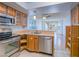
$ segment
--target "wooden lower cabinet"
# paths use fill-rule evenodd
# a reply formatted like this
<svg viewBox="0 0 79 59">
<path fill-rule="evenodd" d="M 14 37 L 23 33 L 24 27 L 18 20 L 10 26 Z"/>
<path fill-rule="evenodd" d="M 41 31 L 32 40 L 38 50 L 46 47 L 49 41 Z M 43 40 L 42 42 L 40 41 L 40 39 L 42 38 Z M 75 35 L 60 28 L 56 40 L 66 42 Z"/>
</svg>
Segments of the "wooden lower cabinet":
<svg viewBox="0 0 79 59">
<path fill-rule="evenodd" d="M 75 26 L 67 26 L 66 29 L 66 48 L 68 48 L 70 52 L 70 56 L 73 57 L 79 57 L 79 26 L 77 25 L 73 25 Z"/>
<path fill-rule="evenodd" d="M 72 42 L 72 47 L 71 52 L 72 50 L 71 55 L 73 57 L 78 57 L 79 55 L 78 43 L 79 42 L 75 43 L 77 42 Z"/>
<path fill-rule="evenodd" d="M 39 50 L 38 47 L 39 47 L 38 42 L 38 36 L 33 35 L 29 35 L 27 36 L 28 42 L 28 48 L 26 48 L 30 51 L 38 51 Z"/>
<path fill-rule="evenodd" d="M 72 31 L 71 29 L 71 40 L 72 38 L 71 43 L 72 41 L 71 46 L 71 56 L 74 57 L 79 57 L 79 26 L 75 25 L 71 27 Z"/>
</svg>

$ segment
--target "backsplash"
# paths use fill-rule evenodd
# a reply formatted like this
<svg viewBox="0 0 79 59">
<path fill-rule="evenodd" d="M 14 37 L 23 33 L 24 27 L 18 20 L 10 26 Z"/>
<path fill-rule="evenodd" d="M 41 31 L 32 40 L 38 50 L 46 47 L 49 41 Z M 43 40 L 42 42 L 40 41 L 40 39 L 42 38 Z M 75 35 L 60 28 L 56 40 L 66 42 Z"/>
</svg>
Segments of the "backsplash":
<svg viewBox="0 0 79 59">
<path fill-rule="evenodd" d="M 0 28 L 0 32 L 11 32 L 12 31 L 11 28 Z"/>
</svg>

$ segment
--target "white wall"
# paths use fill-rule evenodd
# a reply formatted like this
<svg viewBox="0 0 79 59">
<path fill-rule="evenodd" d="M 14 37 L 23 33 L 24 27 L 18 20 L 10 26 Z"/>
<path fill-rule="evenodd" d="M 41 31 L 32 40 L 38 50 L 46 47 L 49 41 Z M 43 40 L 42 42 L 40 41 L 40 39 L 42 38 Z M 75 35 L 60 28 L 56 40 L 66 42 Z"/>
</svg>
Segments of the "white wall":
<svg viewBox="0 0 79 59">
<path fill-rule="evenodd" d="M 57 30 L 54 35 L 55 37 L 54 38 L 54 42 L 55 48 L 56 48 L 60 47 L 65 48 L 66 36 L 66 26 L 70 26 L 71 22 L 70 19 L 71 19 L 70 15 L 71 17 L 70 12 L 68 12 L 61 14 L 57 14 L 47 19 L 47 20 L 52 21 L 58 21 L 59 24 L 57 25 L 61 28 L 57 28 Z M 38 22 L 37 24 L 37 28 L 40 29 L 42 29 L 40 27 L 44 25 L 39 25 L 42 23 Z M 43 20 L 43 19 L 42 18 L 42 20 Z M 38 21 L 38 20 L 37 19 L 37 21 Z M 39 19 L 39 21 L 40 21 L 40 20 Z"/>
</svg>

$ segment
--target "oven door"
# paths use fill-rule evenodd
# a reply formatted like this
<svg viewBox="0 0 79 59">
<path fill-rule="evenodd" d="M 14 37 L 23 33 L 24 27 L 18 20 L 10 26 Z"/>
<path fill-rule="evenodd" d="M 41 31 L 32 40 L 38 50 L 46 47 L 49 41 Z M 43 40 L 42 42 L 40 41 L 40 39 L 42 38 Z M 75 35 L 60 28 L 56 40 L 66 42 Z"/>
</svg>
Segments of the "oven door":
<svg viewBox="0 0 79 59">
<path fill-rule="evenodd" d="M 14 54 L 19 51 L 19 45 L 18 41 L 14 41 L 16 42 L 13 42 L 6 44 L 5 49 L 5 55 L 8 56 L 12 56 Z"/>
</svg>

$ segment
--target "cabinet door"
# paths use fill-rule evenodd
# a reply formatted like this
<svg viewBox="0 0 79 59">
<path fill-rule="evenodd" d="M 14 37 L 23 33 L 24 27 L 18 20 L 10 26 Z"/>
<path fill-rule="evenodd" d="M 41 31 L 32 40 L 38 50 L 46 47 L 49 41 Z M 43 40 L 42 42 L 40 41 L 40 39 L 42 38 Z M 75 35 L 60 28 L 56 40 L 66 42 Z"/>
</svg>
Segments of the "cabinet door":
<svg viewBox="0 0 79 59">
<path fill-rule="evenodd" d="M 7 10 L 7 14 L 14 17 L 16 16 L 16 10 L 10 7 L 8 7 Z"/>
<path fill-rule="evenodd" d="M 16 19 L 16 24 L 17 26 L 21 26 L 21 14 L 18 10 L 17 12 Z"/>
<path fill-rule="evenodd" d="M 79 24 L 78 21 L 79 23 L 79 16 L 78 18 L 79 14 L 79 6 L 78 5 L 71 10 L 71 23 L 72 25 L 77 24 Z"/>
<path fill-rule="evenodd" d="M 71 48 L 72 46 L 71 52 L 72 50 L 71 55 L 73 57 L 78 57 L 79 55 L 79 47 L 78 43 L 79 45 L 77 38 L 73 37 L 72 40 L 72 44 Z M 75 40 L 74 41 L 74 39 L 75 39 Z"/>
<path fill-rule="evenodd" d="M 34 51 L 35 50 L 34 47 L 34 39 L 32 35 L 28 35 L 27 38 L 28 36 L 28 47 L 29 51 Z"/>
<path fill-rule="evenodd" d="M 37 52 L 39 52 L 39 41 L 38 36 L 35 36 L 34 39 L 34 45 L 35 49 L 33 49 Z"/>
<path fill-rule="evenodd" d="M 74 20 L 74 9 L 72 9 L 71 12 L 71 23 L 73 26 L 74 22 L 73 24 Z"/>
<path fill-rule="evenodd" d="M 31 52 L 32 51 L 38 52 L 39 50 L 38 40 L 38 36 L 33 35 L 29 35 L 27 36 L 28 42 L 28 48 Z"/>
<path fill-rule="evenodd" d="M 7 14 L 11 16 L 12 16 L 13 9 L 10 7 L 8 7 L 7 10 Z"/>
<path fill-rule="evenodd" d="M 72 26 L 71 29 L 72 29 L 71 36 L 71 42 L 72 40 L 71 47 L 71 56 L 78 57 L 79 55 L 79 37 L 78 39 L 79 35 L 79 26 Z"/>
<path fill-rule="evenodd" d="M 13 13 L 12 13 L 15 18 L 16 15 L 16 11 L 17 10 L 13 9 Z"/>
<path fill-rule="evenodd" d="M 22 13 L 21 14 L 21 24 L 22 26 L 26 26 L 26 21 L 27 17 L 26 14 Z"/>
<path fill-rule="evenodd" d="M 17 12 L 16 21 L 16 25 L 19 26 L 26 26 L 26 21 L 27 17 L 24 13 L 20 12 Z"/>
<path fill-rule="evenodd" d="M 5 13 L 6 15 L 7 6 L 1 3 L 0 4 L 0 13 Z"/>
</svg>

